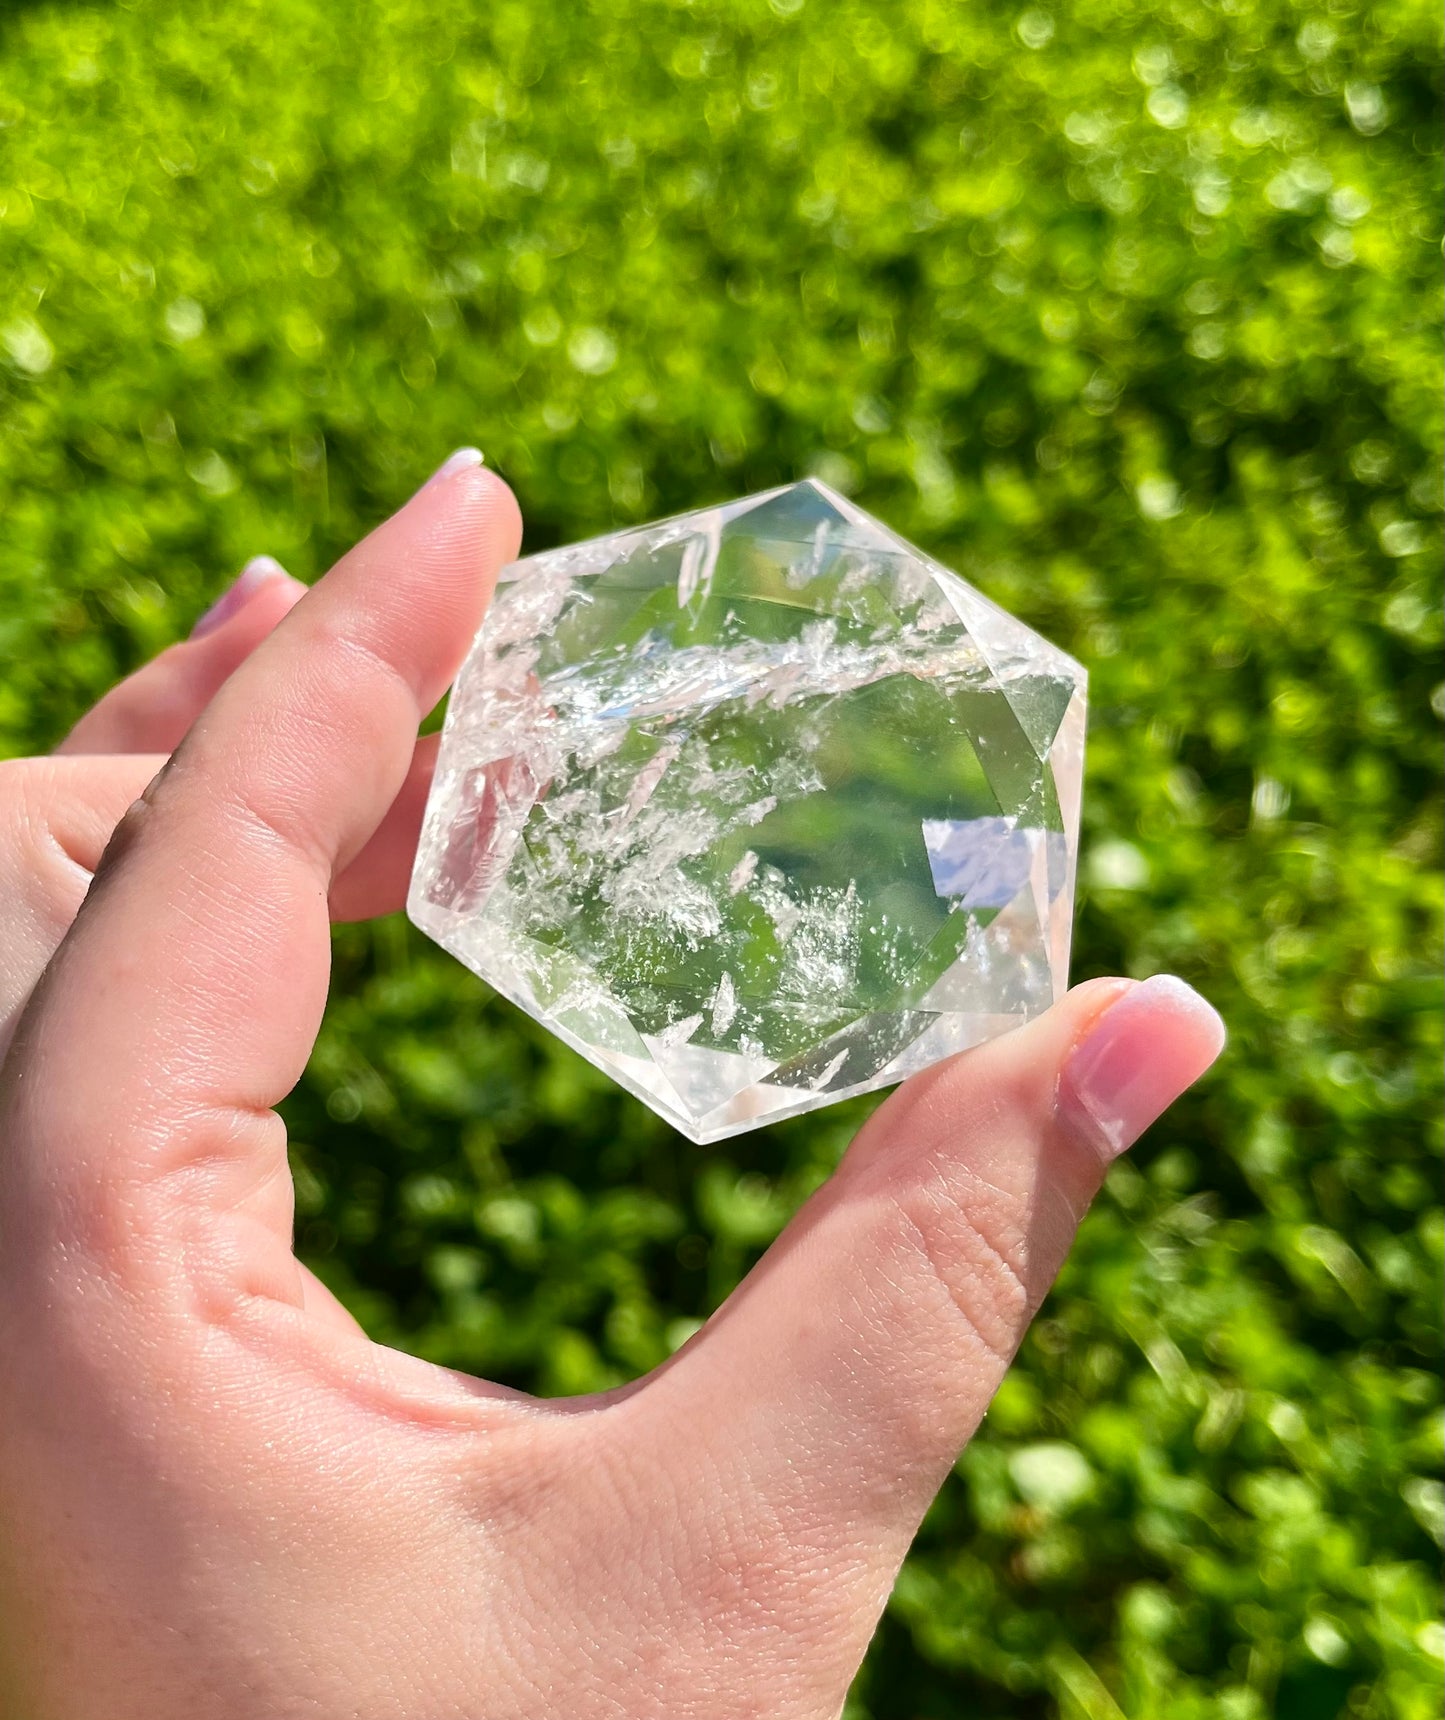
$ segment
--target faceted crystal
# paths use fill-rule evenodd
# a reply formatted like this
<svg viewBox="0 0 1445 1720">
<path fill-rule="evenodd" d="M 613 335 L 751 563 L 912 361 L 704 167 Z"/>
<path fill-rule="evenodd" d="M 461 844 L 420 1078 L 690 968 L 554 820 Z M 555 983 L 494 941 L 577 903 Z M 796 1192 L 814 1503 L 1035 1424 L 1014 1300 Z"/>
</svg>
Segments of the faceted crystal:
<svg viewBox="0 0 1445 1720">
<path fill-rule="evenodd" d="M 695 1141 L 709 1142 L 894 1082 L 1039 1013 L 1065 988 L 1080 807 L 1086 676 L 1076 663 L 825 485 L 810 481 L 520 560 L 507 569 L 452 695 L 409 899 L 411 919 L 476 973 Z"/>
</svg>

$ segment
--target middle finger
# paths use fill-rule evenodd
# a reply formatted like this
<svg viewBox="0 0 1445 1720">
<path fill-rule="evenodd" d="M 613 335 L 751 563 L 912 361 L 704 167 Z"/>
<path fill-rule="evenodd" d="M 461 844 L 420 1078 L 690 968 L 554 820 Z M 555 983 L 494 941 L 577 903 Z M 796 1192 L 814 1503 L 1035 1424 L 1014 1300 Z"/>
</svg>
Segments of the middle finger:
<svg viewBox="0 0 1445 1720">
<path fill-rule="evenodd" d="M 269 557 L 259 557 L 250 562 L 219 602 L 202 618 L 191 638 L 172 646 L 107 692 L 55 749 L 60 754 L 168 753 L 173 750 L 234 669 L 263 641 L 308 588 Z"/>
</svg>

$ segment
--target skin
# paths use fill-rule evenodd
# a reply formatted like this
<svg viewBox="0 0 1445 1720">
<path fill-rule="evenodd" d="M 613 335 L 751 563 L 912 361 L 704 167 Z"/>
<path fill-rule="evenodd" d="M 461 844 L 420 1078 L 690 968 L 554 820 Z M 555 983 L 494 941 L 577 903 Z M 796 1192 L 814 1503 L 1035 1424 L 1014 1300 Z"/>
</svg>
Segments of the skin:
<svg viewBox="0 0 1445 1720">
<path fill-rule="evenodd" d="M 1080 987 L 1036 1023 L 913 1079 L 890 1097 L 747 1282 L 675 1358 L 635 1386 L 591 1400 L 539 1402 L 376 1346 L 294 1257 L 284 1129 L 273 1108 L 302 1074 L 328 993 L 329 921 L 399 907 L 432 760 L 417 724 L 448 685 L 521 529 L 512 494 L 480 465 L 437 477 L 309 592 L 276 570 L 203 635 L 173 648 L 107 695 L 52 757 L 0 763 L 0 1589 L 0 1711 L 34 1720 L 282 1720 L 825 1719 L 836 1716 L 919 1520 L 986 1408 L 1112 1157 L 1215 1057 L 1218 1020 L 1183 987 L 1102 979 Z"/>
</svg>

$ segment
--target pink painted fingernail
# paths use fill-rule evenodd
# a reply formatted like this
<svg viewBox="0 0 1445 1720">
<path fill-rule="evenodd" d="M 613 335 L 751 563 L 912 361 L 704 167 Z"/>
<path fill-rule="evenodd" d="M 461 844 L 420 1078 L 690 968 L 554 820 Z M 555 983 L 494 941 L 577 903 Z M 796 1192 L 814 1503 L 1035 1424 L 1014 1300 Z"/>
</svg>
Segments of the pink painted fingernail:
<svg viewBox="0 0 1445 1720">
<path fill-rule="evenodd" d="M 1160 974 L 1133 987 L 1104 1011 L 1067 1059 L 1060 1081 L 1060 1099 L 1074 1102 L 1091 1120 L 1110 1158 L 1128 1149 L 1152 1122 L 1211 1066 L 1225 1045 L 1226 1031 L 1220 1015 L 1197 993 L 1179 978 Z"/>
<path fill-rule="evenodd" d="M 437 483 L 446 479 L 461 471 L 484 464 L 485 456 L 480 449 L 473 447 L 462 447 L 453 452 L 442 464 L 428 481 L 428 485 Z"/>
<path fill-rule="evenodd" d="M 278 577 L 288 577 L 281 564 L 269 555 L 260 555 L 247 562 L 231 586 L 198 618 L 191 631 L 191 639 L 198 639 L 215 631 L 240 612 L 263 585 Z"/>
</svg>

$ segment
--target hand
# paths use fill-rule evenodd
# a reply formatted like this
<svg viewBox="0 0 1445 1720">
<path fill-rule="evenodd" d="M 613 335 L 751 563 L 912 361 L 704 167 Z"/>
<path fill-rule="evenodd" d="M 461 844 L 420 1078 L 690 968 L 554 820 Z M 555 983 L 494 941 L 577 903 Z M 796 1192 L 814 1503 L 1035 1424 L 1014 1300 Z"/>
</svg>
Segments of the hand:
<svg viewBox="0 0 1445 1720">
<path fill-rule="evenodd" d="M 326 1001 L 330 912 L 377 912 L 399 904 L 431 758 L 417 725 L 448 684 L 520 532 L 511 492 L 481 466 L 461 462 L 441 474 L 305 596 L 279 576 L 212 632 L 167 654 L 101 702 L 58 758 L 0 766 L 0 1017 L 14 1028 L 0 1087 L 0 1711 L 34 1720 L 554 1720 L 836 1716 L 919 1518 L 984 1411 L 1108 1164 L 1219 1052 L 1218 1018 L 1177 980 L 1089 983 L 1036 1023 L 912 1080 L 873 1115 L 833 1180 L 808 1203 L 749 1280 L 674 1359 L 635 1387 L 572 1403 L 537 1402 L 373 1345 L 291 1253 L 292 1191 L 277 1103 L 301 1074 Z"/>
</svg>

